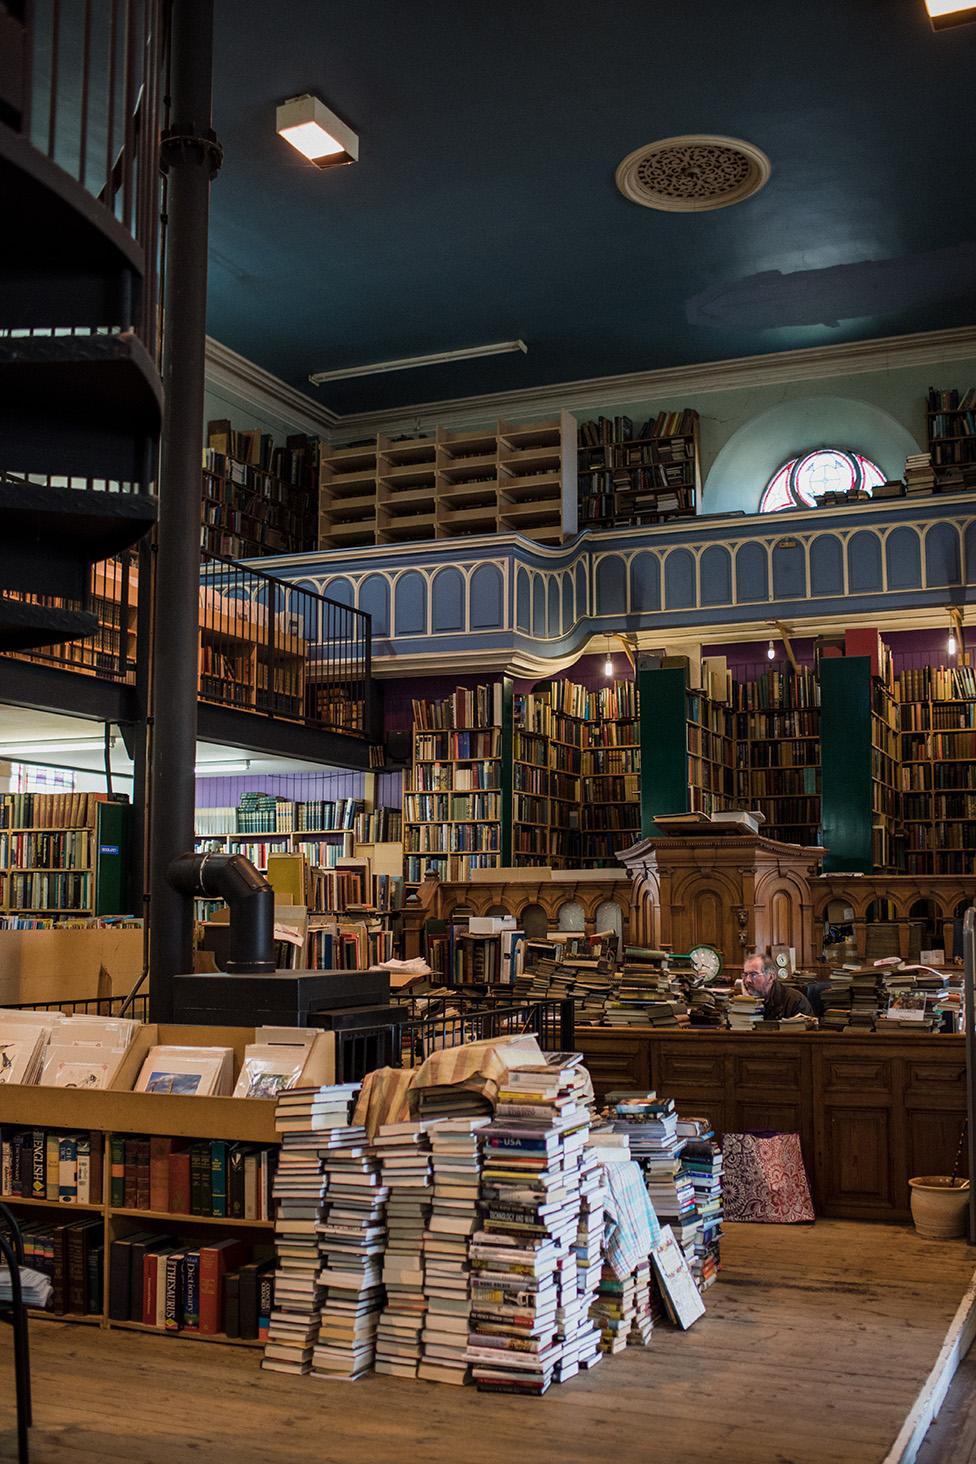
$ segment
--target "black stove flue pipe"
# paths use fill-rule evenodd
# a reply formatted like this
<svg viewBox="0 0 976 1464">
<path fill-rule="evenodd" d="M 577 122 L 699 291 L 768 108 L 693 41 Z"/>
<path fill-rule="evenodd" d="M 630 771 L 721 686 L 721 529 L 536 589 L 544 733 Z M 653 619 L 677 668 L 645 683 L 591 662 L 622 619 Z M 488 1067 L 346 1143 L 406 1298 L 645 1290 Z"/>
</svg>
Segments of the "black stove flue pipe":
<svg viewBox="0 0 976 1464">
<path fill-rule="evenodd" d="M 272 887 L 247 858 L 239 854 L 205 853 L 182 855 L 172 861 L 167 870 L 167 879 L 174 889 L 183 894 L 198 897 L 223 899 L 229 907 L 229 954 L 226 967 L 228 974 L 265 974 L 275 971 L 274 944 L 274 892 Z"/>
</svg>

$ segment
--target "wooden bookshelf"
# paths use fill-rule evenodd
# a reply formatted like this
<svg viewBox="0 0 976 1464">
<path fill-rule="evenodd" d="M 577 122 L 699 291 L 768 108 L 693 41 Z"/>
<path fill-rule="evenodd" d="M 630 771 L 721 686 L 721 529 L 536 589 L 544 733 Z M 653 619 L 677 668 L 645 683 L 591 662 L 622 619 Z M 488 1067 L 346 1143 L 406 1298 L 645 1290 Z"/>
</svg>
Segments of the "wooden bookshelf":
<svg viewBox="0 0 976 1464">
<path fill-rule="evenodd" d="M 610 527 L 652 524 L 675 518 L 694 516 L 701 482 L 698 413 L 691 408 L 679 412 L 661 413 L 636 427 L 630 417 L 600 418 L 580 424 L 578 438 L 579 527 Z"/>
<path fill-rule="evenodd" d="M 299 433 L 288 437 L 284 447 L 274 448 L 270 436 L 256 431 L 235 431 L 227 420 L 208 423 L 208 446 L 204 448 L 201 547 L 213 554 L 235 558 L 250 558 L 267 554 L 294 553 L 313 547 L 315 528 L 314 506 L 317 486 L 319 441 Z"/>
<path fill-rule="evenodd" d="M 103 1248 L 101 1308 L 100 1314 L 32 1310 L 32 1316 L 67 1323 L 99 1326 L 104 1329 L 144 1331 L 173 1338 L 258 1346 L 258 1341 L 184 1330 L 174 1331 L 109 1316 L 111 1242 L 153 1225 L 185 1236 L 199 1245 L 224 1236 L 250 1238 L 265 1252 L 271 1244 L 274 1220 L 176 1212 L 111 1204 L 111 1160 L 113 1136 L 136 1137 L 166 1136 L 206 1141 L 217 1139 L 276 1149 L 279 1141 L 274 1125 L 274 1102 L 252 1099 L 182 1097 L 107 1090 L 75 1090 L 7 1085 L 4 1090 L 4 1136 L 17 1129 L 42 1129 L 63 1135 L 84 1133 L 98 1143 L 103 1184 L 98 1200 L 83 1204 L 2 1193 L 0 1199 L 26 1222 L 43 1223 L 50 1214 L 52 1224 L 64 1225 L 85 1219 L 100 1219 L 96 1242 Z M 235 1077 L 247 1042 L 254 1040 L 254 1029 L 164 1026 L 143 1029 L 134 1045 L 129 1067 L 137 1070 L 151 1042 L 231 1045 L 235 1050 Z"/>
<path fill-rule="evenodd" d="M 872 661 L 867 655 L 823 659 L 820 666 L 821 698 L 822 823 L 825 872 L 844 871 L 867 873 L 893 872 L 897 856 L 896 841 L 898 742 L 898 709 L 889 688 L 890 670 L 886 665 L 884 676 L 872 676 Z"/>
<path fill-rule="evenodd" d="M 503 741 L 511 747 L 511 733 L 503 739 L 503 719 L 511 720 L 511 682 L 480 685 L 470 691 L 461 689 L 442 701 L 414 701 L 411 768 L 405 788 L 403 817 L 406 884 L 418 884 L 432 871 L 445 881 L 465 880 L 475 868 L 494 868 L 503 863 L 502 824 L 510 830 L 511 776 L 507 780 L 509 811 L 506 818 L 503 809 Z"/>
<path fill-rule="evenodd" d="M 966 664 L 902 672 L 894 683 L 900 718 L 899 806 L 901 810 L 904 872 L 911 875 L 971 875 L 976 873 L 976 673 Z"/>
<path fill-rule="evenodd" d="M 926 417 L 929 447 L 937 491 L 960 491 L 976 487 L 976 388 L 970 388 L 962 394 L 957 390 L 931 388 L 927 400 Z"/>
<path fill-rule="evenodd" d="M 198 659 L 199 695 L 202 700 L 275 714 L 280 718 L 300 720 L 305 716 L 307 643 L 293 616 L 273 615 L 267 608 L 228 597 L 210 586 L 201 590 L 201 620 Z"/>
<path fill-rule="evenodd" d="M 463 431 L 441 428 L 425 436 L 395 438 L 381 434 L 365 442 L 323 450 L 320 468 L 318 547 L 352 548 L 498 533 L 516 532 L 538 543 L 557 544 L 577 531 L 575 420 L 565 411 L 541 423 L 519 424 L 500 419 L 490 425 Z"/>
<path fill-rule="evenodd" d="M 130 907 L 127 873 L 127 859 L 131 812 L 130 805 L 110 802 L 90 794 L 5 795 L 0 804 L 0 913 L 12 917 L 88 917 L 125 914 Z M 32 809 L 39 822 L 27 825 L 16 822 Z"/>
<path fill-rule="evenodd" d="M 637 684 L 633 681 L 616 681 L 587 693 L 582 731 L 581 774 L 580 862 L 583 868 L 617 867 L 616 851 L 635 843 L 640 831 L 640 789 L 641 743 Z"/>
<path fill-rule="evenodd" d="M 761 831 L 766 837 L 813 846 L 819 842 L 821 808 L 820 723 L 820 694 L 818 678 L 812 670 L 767 672 L 752 683 L 734 683 L 735 801 L 740 807 L 761 811 L 766 819 Z"/>
</svg>

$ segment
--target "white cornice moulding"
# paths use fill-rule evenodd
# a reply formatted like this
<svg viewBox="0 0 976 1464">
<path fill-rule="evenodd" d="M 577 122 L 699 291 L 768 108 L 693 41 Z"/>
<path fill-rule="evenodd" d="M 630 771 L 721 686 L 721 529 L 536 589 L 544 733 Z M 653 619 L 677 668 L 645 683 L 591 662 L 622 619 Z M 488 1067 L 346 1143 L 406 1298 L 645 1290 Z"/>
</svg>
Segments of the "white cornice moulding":
<svg viewBox="0 0 976 1464">
<path fill-rule="evenodd" d="M 750 389 L 789 382 L 882 371 L 944 362 L 976 356 L 976 325 L 959 328 L 793 350 L 722 361 L 571 381 L 548 386 L 437 401 L 336 417 L 333 436 L 338 440 L 379 431 L 412 431 L 434 425 L 477 426 L 501 416 L 520 418 L 551 413 L 556 408 L 595 410 L 604 407 L 625 407 L 628 403 L 671 396 L 693 397 L 716 391 Z"/>
<path fill-rule="evenodd" d="M 222 388 L 253 407 L 256 413 L 269 412 L 283 421 L 295 432 L 331 436 L 340 418 L 331 410 L 290 386 L 281 379 L 208 336 L 206 343 L 205 373 L 207 385 L 217 390 Z"/>
<path fill-rule="evenodd" d="M 270 411 L 298 431 L 324 435 L 337 442 L 381 431 L 411 431 L 436 425 L 477 426 L 505 415 L 518 419 L 550 414 L 558 408 L 587 411 L 673 396 L 692 398 L 718 391 L 741 389 L 928 365 L 976 357 L 976 326 L 787 351 L 730 360 L 571 381 L 548 386 L 422 403 L 341 416 L 215 340 L 207 338 L 206 373 L 208 384 L 231 392 L 259 412 Z"/>
</svg>

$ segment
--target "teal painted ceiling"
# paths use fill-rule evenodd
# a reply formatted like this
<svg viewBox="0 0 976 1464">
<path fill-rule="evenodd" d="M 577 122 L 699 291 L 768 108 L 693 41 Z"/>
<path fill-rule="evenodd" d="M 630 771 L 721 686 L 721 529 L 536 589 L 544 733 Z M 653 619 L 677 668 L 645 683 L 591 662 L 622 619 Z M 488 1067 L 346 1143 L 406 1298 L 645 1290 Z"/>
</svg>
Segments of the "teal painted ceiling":
<svg viewBox="0 0 976 1464">
<path fill-rule="evenodd" d="M 213 188 L 208 329 L 214 337 L 341 413 L 959 325 L 976 321 L 976 198 L 971 169 L 972 96 L 976 67 L 976 24 L 933 35 L 920 0 L 603 0 L 599 3 L 547 0 L 278 0 L 216 0 L 215 121 L 226 159 Z M 664 214 L 630 204 L 614 188 L 614 169 L 627 152 L 652 140 L 690 132 L 740 136 L 767 152 L 774 170 L 765 190 L 744 204 L 705 214 Z M 275 104 L 307 90 L 316 93 L 360 133 L 359 164 L 322 173 L 275 136 Z M 520 337 L 528 353 L 310 387 L 309 372 Z"/>
</svg>

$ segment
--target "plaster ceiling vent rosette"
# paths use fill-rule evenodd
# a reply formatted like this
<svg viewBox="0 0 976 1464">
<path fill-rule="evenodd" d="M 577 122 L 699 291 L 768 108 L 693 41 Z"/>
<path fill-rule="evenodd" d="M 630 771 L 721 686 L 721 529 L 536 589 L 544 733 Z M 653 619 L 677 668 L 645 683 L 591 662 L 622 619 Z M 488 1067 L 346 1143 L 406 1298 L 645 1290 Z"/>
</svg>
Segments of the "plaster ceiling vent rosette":
<svg viewBox="0 0 976 1464">
<path fill-rule="evenodd" d="M 769 179 L 772 170 L 770 160 L 758 147 L 739 139 L 707 135 L 690 135 L 664 139 L 642 146 L 625 157 L 616 169 L 615 178 L 618 189 L 627 199 L 644 207 L 673 212 L 695 212 L 715 210 L 742 202 L 760 191 Z"/>
</svg>

